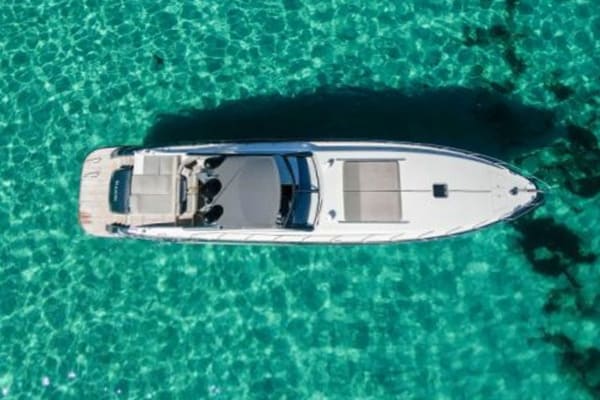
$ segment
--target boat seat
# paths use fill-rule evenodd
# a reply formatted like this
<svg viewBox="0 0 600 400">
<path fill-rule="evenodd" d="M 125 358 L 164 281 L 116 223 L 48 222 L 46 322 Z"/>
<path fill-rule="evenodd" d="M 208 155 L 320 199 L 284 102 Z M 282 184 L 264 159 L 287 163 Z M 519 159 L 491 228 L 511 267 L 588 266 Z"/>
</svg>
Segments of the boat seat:
<svg viewBox="0 0 600 400">
<path fill-rule="evenodd" d="M 208 211 L 208 212 L 203 215 L 204 219 L 204 223 L 209 224 L 215 223 L 223 214 L 224 210 L 222 206 L 220 205 L 216 205 L 211 207 Z"/>
<path fill-rule="evenodd" d="M 210 157 L 204 160 L 204 167 L 207 169 L 215 169 L 221 165 L 225 159 L 225 156 L 217 156 L 213 157 Z"/>
<path fill-rule="evenodd" d="M 207 181 L 201 185 L 200 190 L 201 195 L 204 199 L 206 203 L 211 203 L 215 197 L 222 189 L 222 184 L 217 178 L 212 178 Z"/>
</svg>

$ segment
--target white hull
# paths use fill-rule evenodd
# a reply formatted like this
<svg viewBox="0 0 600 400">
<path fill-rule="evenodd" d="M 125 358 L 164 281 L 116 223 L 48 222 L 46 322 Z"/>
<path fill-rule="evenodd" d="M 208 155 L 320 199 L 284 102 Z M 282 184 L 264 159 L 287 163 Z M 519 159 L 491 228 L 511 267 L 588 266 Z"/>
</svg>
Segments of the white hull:
<svg viewBox="0 0 600 400">
<path fill-rule="evenodd" d="M 257 142 L 241 144 L 216 144 L 148 149 L 120 157 L 109 157 L 113 149 L 100 150 L 89 155 L 84 166 L 80 199 L 80 216 L 84 230 L 94 235 L 199 242 L 256 243 L 343 243 L 350 244 L 402 242 L 440 238 L 476 230 L 494 223 L 514 218 L 538 205 L 542 196 L 534 182 L 515 172 L 500 162 L 475 154 L 458 150 L 414 143 L 371 142 Z M 118 159 L 134 160 L 153 155 L 217 155 L 266 155 L 296 153 L 311 154 L 311 184 L 318 188 L 310 205 L 310 229 L 296 229 L 272 226 L 258 228 L 217 226 L 185 226 L 145 223 L 146 218 L 113 214 L 102 202 L 108 199 L 108 177 L 118 166 Z M 434 197 L 432 186 L 444 189 L 443 196 Z M 105 226 L 117 223 L 112 228 L 107 230 Z M 353 184 L 350 179 L 357 180 L 358 184 Z"/>
</svg>

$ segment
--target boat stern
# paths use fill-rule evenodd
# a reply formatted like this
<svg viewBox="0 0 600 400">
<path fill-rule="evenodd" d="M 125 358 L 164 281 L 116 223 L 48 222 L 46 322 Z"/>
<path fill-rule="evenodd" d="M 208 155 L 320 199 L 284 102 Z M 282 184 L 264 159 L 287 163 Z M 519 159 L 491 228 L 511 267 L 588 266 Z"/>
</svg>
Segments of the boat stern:
<svg viewBox="0 0 600 400">
<path fill-rule="evenodd" d="M 108 237 L 116 235 L 106 228 L 113 224 L 126 224 L 126 213 L 121 214 L 113 211 L 111 204 L 113 195 L 118 196 L 124 189 L 126 178 L 116 182 L 115 177 L 118 171 L 125 170 L 133 165 L 133 156 L 122 152 L 123 147 L 111 147 L 96 150 L 87 155 L 83 163 L 80 181 L 80 185 L 78 219 L 81 226 L 85 232 L 94 236 Z"/>
</svg>

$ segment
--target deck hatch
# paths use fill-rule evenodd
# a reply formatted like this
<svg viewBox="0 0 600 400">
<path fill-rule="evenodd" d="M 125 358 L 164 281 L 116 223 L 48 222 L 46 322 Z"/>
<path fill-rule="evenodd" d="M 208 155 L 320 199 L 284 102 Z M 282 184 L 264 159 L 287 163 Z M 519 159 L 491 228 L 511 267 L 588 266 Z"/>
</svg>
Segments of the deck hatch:
<svg viewBox="0 0 600 400">
<path fill-rule="evenodd" d="M 398 160 L 382 160 L 380 161 L 345 161 L 343 168 L 344 216 L 346 222 L 402 222 L 399 165 Z"/>
<path fill-rule="evenodd" d="M 447 184 L 443 184 L 435 183 L 437 184 L 433 184 L 433 189 L 432 187 L 434 199 L 435 198 L 447 198 L 448 196 L 448 188 Z"/>
</svg>

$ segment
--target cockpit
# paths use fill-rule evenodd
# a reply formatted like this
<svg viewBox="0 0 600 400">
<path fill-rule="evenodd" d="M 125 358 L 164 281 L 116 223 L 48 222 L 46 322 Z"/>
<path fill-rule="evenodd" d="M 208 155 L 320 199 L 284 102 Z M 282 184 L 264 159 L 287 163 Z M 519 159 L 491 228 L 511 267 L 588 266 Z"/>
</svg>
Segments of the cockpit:
<svg viewBox="0 0 600 400">
<path fill-rule="evenodd" d="M 130 226 L 176 226 L 192 228 L 245 229 L 265 228 L 310 229 L 314 226 L 318 212 L 319 200 L 319 186 L 317 170 L 311 155 L 307 153 L 277 155 L 248 155 L 244 154 L 218 155 L 197 155 L 141 154 L 136 156 L 133 166 L 124 167 L 114 172 L 110 183 L 109 204 L 112 212 L 126 214 Z"/>
</svg>

